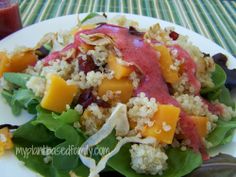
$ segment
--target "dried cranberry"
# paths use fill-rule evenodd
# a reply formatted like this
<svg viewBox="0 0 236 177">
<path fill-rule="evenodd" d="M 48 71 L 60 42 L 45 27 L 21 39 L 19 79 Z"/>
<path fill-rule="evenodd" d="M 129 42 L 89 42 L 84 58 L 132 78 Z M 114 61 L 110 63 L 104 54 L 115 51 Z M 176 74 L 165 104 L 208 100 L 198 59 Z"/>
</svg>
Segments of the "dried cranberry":
<svg viewBox="0 0 236 177">
<path fill-rule="evenodd" d="M 92 93 L 92 88 L 86 90 L 79 96 L 78 103 L 83 106 L 84 110 L 86 108 L 95 101 L 96 101 L 96 99 L 94 95 Z"/>
<path fill-rule="evenodd" d="M 97 99 L 96 102 L 99 107 L 108 108 L 112 107 L 111 106 L 109 103 L 104 101 L 105 100 Z"/>
<path fill-rule="evenodd" d="M 110 104 L 100 99 L 96 99 L 96 98 L 93 94 L 92 92 L 93 88 L 90 88 L 86 90 L 79 96 L 78 103 L 83 106 L 84 109 L 88 107 L 90 104 L 95 103 L 100 107 L 107 108 L 111 107 L 110 106 Z"/>
<path fill-rule="evenodd" d="M 86 74 L 91 71 L 96 70 L 98 68 L 95 64 L 93 60 L 90 56 L 87 56 L 87 59 L 85 60 L 80 57 L 79 60 L 79 69 L 83 71 L 84 71 L 85 75 Z"/>
<path fill-rule="evenodd" d="M 179 34 L 177 32 L 173 31 L 172 30 L 169 34 L 169 37 L 173 39 L 173 40 L 177 40 L 179 36 Z"/>
</svg>

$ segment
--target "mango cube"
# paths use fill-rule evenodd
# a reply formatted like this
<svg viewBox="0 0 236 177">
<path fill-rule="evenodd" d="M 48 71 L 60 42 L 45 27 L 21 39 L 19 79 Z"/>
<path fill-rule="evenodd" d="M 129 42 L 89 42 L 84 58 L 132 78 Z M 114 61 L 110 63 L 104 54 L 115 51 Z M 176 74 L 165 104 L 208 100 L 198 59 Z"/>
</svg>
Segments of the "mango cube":
<svg viewBox="0 0 236 177">
<path fill-rule="evenodd" d="M 21 72 L 26 69 L 29 65 L 32 65 L 36 63 L 37 61 L 37 57 L 32 50 L 27 50 L 29 51 L 19 52 L 14 54 L 13 56 L 9 57 L 8 57 L 6 53 L 2 52 L 0 52 L 0 76 L 1 78 L 4 73 L 5 72 Z"/>
<path fill-rule="evenodd" d="M 0 52 L 0 77 L 2 77 L 5 72 L 10 72 L 11 70 L 10 66 L 11 64 L 9 59 L 6 53 L 2 52 Z"/>
<path fill-rule="evenodd" d="M 114 70 L 114 77 L 117 79 L 121 79 L 121 78 L 129 76 L 130 74 L 133 70 L 128 66 L 123 65 L 117 62 L 117 60 L 114 54 L 112 53 L 111 52 L 108 58 L 108 66 L 113 72 Z"/>
<path fill-rule="evenodd" d="M 128 102 L 129 98 L 132 96 L 133 92 L 133 87 L 132 82 L 127 78 L 119 79 L 112 78 L 114 79 L 108 80 L 110 79 L 103 79 L 102 82 L 98 88 L 98 95 L 101 96 L 105 95 L 107 91 L 114 91 L 112 92 L 120 91 L 119 100 L 124 103 Z"/>
<path fill-rule="evenodd" d="M 159 62 L 160 62 L 160 66 L 162 74 L 166 82 L 171 83 L 171 84 L 176 83 L 179 79 L 178 70 L 175 70 L 171 69 L 171 65 L 173 65 L 173 61 L 168 48 L 163 45 L 159 45 L 161 46 L 155 46 L 154 48 L 161 54 Z"/>
<path fill-rule="evenodd" d="M 0 149 L 1 149 L 0 151 L 4 152 L 4 150 L 8 150 L 13 148 L 13 143 L 11 139 L 12 137 L 12 135 L 7 127 L 3 127 L 5 128 L 0 129 Z"/>
<path fill-rule="evenodd" d="M 206 137 L 208 131 L 207 128 L 208 119 L 207 117 L 199 116 L 192 116 L 189 118 L 191 118 L 196 126 L 198 134 L 202 137 Z"/>
<path fill-rule="evenodd" d="M 154 137 L 159 141 L 167 144 L 171 144 L 172 143 L 176 128 L 177 123 L 179 119 L 180 109 L 180 108 L 170 105 L 159 105 L 158 108 L 157 112 L 154 115 L 152 119 L 154 122 L 153 126 L 150 127 L 146 126 L 143 129 L 141 133 L 143 137 L 147 137 L 149 136 Z"/>
<path fill-rule="evenodd" d="M 78 90 L 77 86 L 73 85 L 68 85 L 65 80 L 60 77 L 60 76 L 53 74 L 48 76 L 47 81 L 46 90 L 43 98 L 41 102 L 41 106 L 46 109 L 56 112 L 60 113 L 66 110 L 66 105 L 70 105 L 73 100 L 74 96 L 77 94 Z"/>
</svg>

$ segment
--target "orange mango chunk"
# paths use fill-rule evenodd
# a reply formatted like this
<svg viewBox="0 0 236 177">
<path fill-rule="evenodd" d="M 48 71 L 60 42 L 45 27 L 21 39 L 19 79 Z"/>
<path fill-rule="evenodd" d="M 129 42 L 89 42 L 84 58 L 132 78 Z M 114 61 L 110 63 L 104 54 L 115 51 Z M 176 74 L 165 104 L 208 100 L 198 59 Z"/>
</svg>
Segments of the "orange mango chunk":
<svg viewBox="0 0 236 177">
<path fill-rule="evenodd" d="M 154 46 L 155 50 L 159 52 L 160 52 L 160 61 L 159 59 L 161 71 L 164 78 L 166 82 L 171 83 L 171 84 L 176 83 L 179 79 L 178 70 L 175 70 L 171 69 L 171 65 L 173 64 L 173 61 L 168 48 L 163 45 L 159 45 L 161 46 Z"/>
<path fill-rule="evenodd" d="M 119 91 L 121 92 L 119 96 L 119 100 L 124 103 L 128 102 L 129 98 L 132 96 L 133 92 L 133 87 L 132 82 L 127 78 L 119 79 L 112 78 L 114 79 L 108 80 L 110 79 L 103 79 L 101 84 L 100 85 L 98 89 L 98 95 L 101 96 L 105 95 L 108 90 L 109 92 L 109 90 L 114 92 Z"/>
<path fill-rule="evenodd" d="M 147 137 L 149 136 L 154 137 L 159 141 L 167 144 L 171 144 L 172 143 L 176 128 L 177 123 L 179 119 L 180 109 L 180 108 L 170 105 L 159 105 L 158 108 L 158 110 L 154 115 L 152 119 L 154 122 L 153 126 L 150 127 L 146 126 L 143 129 L 141 133 L 143 137 Z"/>
<path fill-rule="evenodd" d="M 3 127 L 5 128 L 0 129 L 0 146 L 3 146 L 1 147 L 3 148 L 0 147 L 0 148 L 1 149 L 4 149 L 2 150 L 0 150 L 0 151 L 8 150 L 13 148 L 13 143 L 11 139 L 12 137 L 12 135 L 7 127 Z"/>
<path fill-rule="evenodd" d="M 65 80 L 60 77 L 60 76 L 53 74 L 48 76 L 47 81 L 46 90 L 43 98 L 41 102 L 41 106 L 46 109 L 49 110 L 60 113 L 66 110 L 66 105 L 70 105 L 73 100 L 74 96 L 77 94 L 78 90 L 77 86 L 73 85 L 68 85 Z"/>
<path fill-rule="evenodd" d="M 198 134 L 202 137 L 206 137 L 208 131 L 207 128 L 208 119 L 207 117 L 199 116 L 191 116 L 190 118 L 192 119 L 196 126 Z"/>
<path fill-rule="evenodd" d="M 20 72 L 24 70 L 30 65 L 32 65 L 36 63 L 37 61 L 37 57 L 34 53 L 34 51 L 24 51 L 26 52 L 22 52 L 14 54 L 10 59 L 11 61 L 11 71 L 14 72 Z"/>
<path fill-rule="evenodd" d="M 8 57 L 6 53 L 2 52 L 0 52 L 0 77 L 2 76 L 4 72 L 21 72 L 26 69 L 29 65 L 32 65 L 36 63 L 37 61 L 37 57 L 32 50 L 27 50 L 29 51 L 22 52 L 18 52 L 13 55 L 14 56 Z"/>
<path fill-rule="evenodd" d="M 121 78 L 129 76 L 132 71 L 133 70 L 129 67 L 121 64 L 117 62 L 115 55 L 112 53 L 110 53 L 108 59 L 108 66 L 113 72 L 114 70 L 114 77 L 117 79 L 121 79 Z"/>
<path fill-rule="evenodd" d="M 11 71 L 10 64 L 11 64 L 9 59 L 6 53 L 2 52 L 0 52 L 0 77 L 2 77 L 5 72 L 10 72 Z"/>
</svg>

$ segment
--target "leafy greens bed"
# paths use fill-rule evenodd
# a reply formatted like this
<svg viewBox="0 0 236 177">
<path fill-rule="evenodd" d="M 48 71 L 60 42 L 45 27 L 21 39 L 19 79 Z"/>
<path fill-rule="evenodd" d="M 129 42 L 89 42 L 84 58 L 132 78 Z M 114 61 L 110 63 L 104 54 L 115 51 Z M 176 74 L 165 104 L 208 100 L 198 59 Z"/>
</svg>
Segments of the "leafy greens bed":
<svg viewBox="0 0 236 177">
<path fill-rule="evenodd" d="M 126 124 L 122 122 L 123 128 L 118 127 L 118 120 L 114 112 L 117 108 L 120 121 L 122 116 L 118 111 L 124 111 L 120 105 L 120 110 L 116 107 L 112 109 L 113 113 L 104 121 L 96 131 L 102 134 L 102 140 L 99 136 L 93 140 L 97 142 L 90 142 L 91 137 L 96 137 L 96 133 L 88 134 L 80 124 L 84 120 L 83 116 L 87 114 L 91 117 L 85 110 L 92 104 L 96 104 L 103 108 L 110 108 L 113 103 L 101 99 L 94 96 L 92 91 L 93 87 L 80 89 L 81 94 L 77 100 L 71 100 L 69 108 L 65 103 L 63 110 L 58 106 L 53 106 L 47 109 L 45 98 L 35 93 L 35 90 L 29 88 L 27 84 L 33 76 L 27 72 L 23 73 L 18 72 L 13 69 L 2 73 L 4 81 L 8 83 L 8 88 L 4 88 L 1 93 L 3 97 L 11 107 L 13 114 L 17 116 L 24 110 L 33 115 L 33 119 L 15 130 L 13 134 L 14 151 L 18 159 L 24 162 L 26 166 L 44 176 L 66 177 L 76 175 L 84 177 L 91 176 L 92 172 L 96 171 L 101 172 L 100 176 L 118 174 L 130 177 L 179 177 L 187 175 L 193 177 L 199 175 L 209 176 L 209 170 L 211 170 L 211 174 L 226 174 L 230 175 L 235 173 L 235 158 L 225 155 L 221 155 L 206 161 L 201 160 L 207 158 L 201 148 L 197 149 L 194 145 L 185 144 L 181 145 L 174 145 L 173 140 L 166 144 L 162 142 L 156 146 L 163 145 L 160 149 L 164 149 L 167 157 L 166 163 L 168 167 L 158 173 L 153 174 L 147 173 L 138 173 L 131 165 L 133 163 L 130 150 L 133 144 L 150 144 L 154 139 L 141 139 L 139 134 L 131 141 L 128 136 L 126 143 L 122 144 L 120 149 L 109 158 L 104 169 L 99 165 L 92 167 L 91 158 L 95 160 L 98 165 L 111 151 L 116 150 L 117 146 L 121 140 L 123 135 Z M 228 88 L 234 88 L 234 81 L 228 80 L 235 74 L 235 70 L 228 70 L 224 62 L 220 62 L 225 56 L 215 55 L 215 69 L 210 76 L 214 87 L 201 87 L 199 95 L 210 103 L 221 103 L 235 111 L 235 103 Z M 225 119 L 219 116 L 219 120 L 215 121 L 214 128 L 208 135 L 203 138 L 209 146 L 208 149 L 231 142 L 233 137 L 236 126 L 236 117 Z M 57 41 L 57 50 L 55 50 L 55 43 L 51 41 L 46 43 L 41 43 L 33 50 L 39 59 L 45 62 L 45 67 L 49 65 L 54 56 L 64 58 L 58 53 L 59 47 L 62 52 L 66 51 L 63 45 Z M 104 21 L 104 17 L 98 14 L 92 13 L 82 20 L 79 24 L 81 29 L 86 31 L 94 28 L 94 19 Z M 94 64 L 90 56 L 86 61 L 79 60 L 79 67 L 85 74 L 101 69 Z M 75 39 L 84 48 L 79 50 L 92 50 L 91 46 L 95 45 L 96 39 L 103 44 L 111 40 L 100 34 L 100 36 L 95 36 L 85 48 L 80 39 Z M 66 88 L 68 92 L 74 92 L 72 86 L 67 88 L 61 78 L 50 76 L 50 82 L 56 81 L 61 84 L 60 87 Z M 144 37 L 144 33 L 138 31 L 134 28 L 130 28 L 129 32 L 131 36 Z M 118 71 L 126 77 L 132 72 L 120 65 Z M 85 156 L 78 148 L 87 143 L 87 145 L 94 144 L 87 150 Z M 95 151 L 104 147 L 109 150 L 106 154 L 94 153 Z M 171 30 L 172 40 L 176 40 L 179 34 Z M 163 50 L 165 49 L 157 47 L 162 56 L 169 57 Z M 82 111 L 75 109 L 78 102 L 82 105 Z M 47 81 L 47 94 L 52 93 L 49 88 L 51 84 Z M 183 134 L 178 134 L 177 138 L 184 142 Z M 47 76 L 40 75 L 38 79 L 47 80 Z M 67 54 L 69 63 L 74 54 Z M 169 82 L 168 74 L 163 74 L 165 79 Z M 116 39 L 116 35 L 111 34 L 112 41 Z M 189 55 L 180 50 L 186 58 Z M 121 135 L 117 136 L 118 128 L 121 132 Z M 121 76 L 115 72 L 116 79 Z M 107 66 L 103 62 L 100 67 Z M 84 37 L 83 40 L 88 42 L 88 39 Z M 129 119 L 130 127 L 132 127 L 132 123 Z M 24 151 L 29 148 L 33 151 Z M 115 71 L 114 66 L 108 61 Z M 217 171 L 220 166 L 221 172 Z M 122 102 L 124 102 L 123 97 L 121 97 Z M 179 114 L 183 116 L 183 111 Z M 104 128 L 107 124 L 109 128 Z M 69 44 L 66 48 L 70 48 Z M 168 83 L 170 85 L 174 83 Z"/>
</svg>

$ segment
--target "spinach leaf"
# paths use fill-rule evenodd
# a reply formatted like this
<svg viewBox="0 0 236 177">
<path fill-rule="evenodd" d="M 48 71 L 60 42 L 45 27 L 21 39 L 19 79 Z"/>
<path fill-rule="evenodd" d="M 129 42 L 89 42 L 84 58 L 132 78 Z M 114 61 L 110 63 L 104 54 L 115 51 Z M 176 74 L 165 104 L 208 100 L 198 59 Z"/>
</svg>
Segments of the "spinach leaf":
<svg viewBox="0 0 236 177">
<path fill-rule="evenodd" d="M 208 93 L 211 92 L 215 91 L 221 87 L 225 84 L 226 78 L 227 77 L 224 71 L 220 66 L 216 64 L 215 70 L 212 74 L 212 78 L 214 85 L 214 87 L 204 88 L 201 89 L 201 94 L 203 94 L 203 95 Z"/>
<path fill-rule="evenodd" d="M 230 106 L 234 108 L 235 106 L 235 101 L 233 100 L 231 95 L 228 89 L 224 86 L 221 88 L 221 93 L 218 98 L 220 102 L 228 106 Z"/>
<path fill-rule="evenodd" d="M 19 90 L 15 90 L 13 94 L 11 102 L 14 103 L 14 102 L 18 102 L 22 107 L 23 108 L 27 109 L 31 114 L 35 114 L 37 113 L 36 108 L 36 107 L 39 103 L 40 99 L 36 97 L 32 91 L 28 89 L 17 89 Z"/>
<path fill-rule="evenodd" d="M 75 148 L 76 148 L 75 144 L 74 146 L 68 142 L 66 141 L 56 146 L 55 149 L 59 149 L 60 150 L 60 154 L 56 155 L 56 154 L 52 156 L 53 160 L 52 162 L 55 167 L 60 170 L 65 171 L 69 171 L 77 167 L 79 164 L 80 163 L 79 156 L 78 154 L 75 154 L 71 152 L 70 151 L 71 148 L 73 151 L 72 147 Z M 80 165 L 82 165 L 81 163 Z"/>
<path fill-rule="evenodd" d="M 89 176 L 88 175 L 89 170 L 84 166 L 80 160 L 78 155 L 71 148 L 78 148 L 84 141 L 84 136 L 77 132 L 75 128 L 59 119 L 55 119 L 50 111 L 45 110 L 40 107 L 37 107 L 38 114 L 36 119 L 27 123 L 16 130 L 14 133 L 13 142 L 19 147 L 29 147 L 34 146 L 38 147 L 47 146 L 54 148 L 54 153 L 50 156 L 52 157 L 52 161 L 45 165 L 44 158 L 45 156 L 33 154 L 29 154 L 28 158 L 24 158 L 24 154 L 16 154 L 19 159 L 25 162 L 26 166 L 39 173 L 47 177 L 55 176 L 62 177 L 69 177 L 69 171 L 73 171 L 83 177 Z M 65 113 L 69 116 L 71 114 Z"/>
<path fill-rule="evenodd" d="M 1 94 L 5 100 L 6 100 L 9 105 L 11 104 L 12 96 L 13 94 L 9 91 L 4 89 L 1 93 Z"/>
<path fill-rule="evenodd" d="M 23 161 L 25 166 L 34 171 L 42 175 L 42 176 L 49 177 L 70 177 L 69 173 L 64 171 L 61 171 L 54 167 L 52 163 L 51 162 L 47 163 L 44 162 L 44 160 L 45 156 L 38 154 L 40 155 L 34 155 L 31 153 L 30 152 L 28 158 L 25 158 L 23 154 L 17 153 L 16 155 L 19 160 Z M 16 145 L 15 146 L 15 153 L 17 148 L 23 148 L 22 146 Z"/>
<path fill-rule="evenodd" d="M 39 113 L 37 119 L 32 123 L 35 125 L 42 124 L 47 127 L 50 131 L 53 131 L 56 137 L 65 140 L 63 143 L 57 145 L 55 148 L 60 150 L 60 154 L 53 154 L 52 156 L 53 166 L 59 170 L 68 171 L 68 172 L 73 169 L 79 166 L 83 166 L 85 168 L 84 171 L 87 171 L 85 166 L 81 163 L 78 155 L 73 152 L 75 151 L 73 151 L 68 154 L 66 154 L 66 152 L 70 147 L 79 149 L 77 148 L 85 141 L 84 136 L 83 136 L 78 132 L 77 132 L 75 128 L 68 124 L 66 124 L 64 119 L 55 119 L 55 114 L 52 114 L 52 113 L 41 108 L 37 108 Z M 69 117 L 75 115 L 73 111 L 66 112 L 62 113 L 61 117 Z"/>
<path fill-rule="evenodd" d="M 167 164 L 168 162 L 168 169 L 164 172 L 162 176 L 158 175 L 150 175 L 138 174 L 132 169 L 130 165 L 131 159 L 129 150 L 131 145 L 130 143 L 125 145 L 121 148 L 121 149 L 118 154 L 117 154 L 108 161 L 108 165 L 112 168 L 125 176 L 134 177 L 171 177 L 175 176 L 176 177 L 180 177 L 185 175 L 189 173 L 196 168 L 201 165 L 202 161 L 202 159 L 200 153 L 196 153 L 189 149 L 185 151 L 175 148 L 168 148 L 166 152 L 168 157 Z M 102 147 L 107 147 L 111 149 L 113 149 L 115 146 L 117 142 L 116 138 L 114 133 L 110 135 L 105 139 L 97 146 Z"/>
<path fill-rule="evenodd" d="M 41 124 L 35 125 L 32 124 L 32 121 L 30 121 L 25 124 L 21 126 L 14 132 L 13 136 L 13 140 L 14 144 L 25 145 L 31 144 L 36 145 L 48 145 L 52 143 L 58 144 L 62 141 L 55 137 L 54 133 L 48 130 L 45 126 Z"/>
<path fill-rule="evenodd" d="M 58 114 L 53 113 L 52 117 L 53 115 L 53 119 L 54 118 L 61 121 L 65 123 L 70 123 L 68 124 L 73 123 L 74 123 L 74 122 L 79 120 L 80 116 L 80 115 L 77 111 L 73 109 L 71 109 L 67 110 L 68 111 L 62 113 L 61 115 L 56 115 Z"/>
<path fill-rule="evenodd" d="M 12 102 L 14 101 L 12 101 L 14 96 L 13 93 L 9 92 L 11 91 L 3 90 L 1 94 L 2 94 L 3 97 L 7 102 L 10 106 L 13 114 L 16 116 L 20 115 L 22 110 L 22 105 L 17 101 Z"/>
<path fill-rule="evenodd" d="M 36 108 L 40 101 L 40 99 L 35 96 L 31 90 L 21 88 L 17 90 L 15 90 L 12 92 L 5 90 L 3 90 L 1 94 L 2 94 L 3 98 L 7 101 L 10 106 L 12 110 L 12 113 L 17 116 L 21 114 L 22 109 L 26 109 L 30 114 L 35 114 L 37 113 Z"/>
<path fill-rule="evenodd" d="M 219 145 L 227 143 L 230 139 L 231 137 L 232 139 L 233 129 L 235 129 L 236 127 L 236 118 L 231 119 L 233 120 L 228 121 L 218 120 L 216 128 L 208 135 L 207 139 L 212 145 L 212 147 L 215 147 Z M 224 139 L 227 138 L 227 140 Z"/>
<path fill-rule="evenodd" d="M 30 79 L 31 75 L 27 74 L 19 73 L 15 73 L 7 72 L 6 74 L 5 72 L 3 76 L 5 80 L 13 84 L 14 84 L 19 87 L 26 88 L 26 82 Z"/>
</svg>

